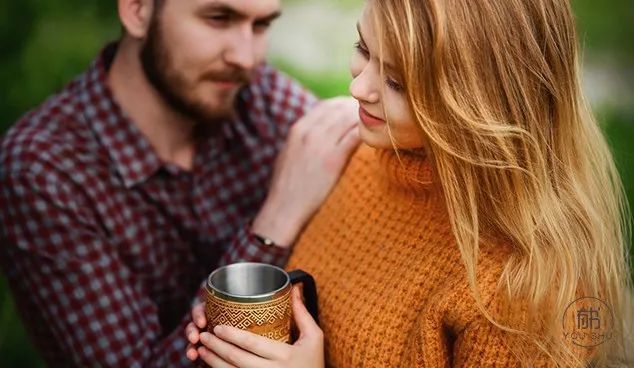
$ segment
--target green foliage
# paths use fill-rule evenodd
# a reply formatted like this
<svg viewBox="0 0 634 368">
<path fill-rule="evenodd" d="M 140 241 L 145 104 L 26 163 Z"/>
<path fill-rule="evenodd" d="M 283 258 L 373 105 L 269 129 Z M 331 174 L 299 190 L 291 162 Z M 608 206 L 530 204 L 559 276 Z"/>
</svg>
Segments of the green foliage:
<svg viewBox="0 0 634 368">
<path fill-rule="evenodd" d="M 0 47 L 2 58 L 0 62 L 0 79 L 3 85 L 3 95 L 0 99 L 0 133 L 5 130 L 21 115 L 28 109 L 38 104 L 48 95 L 61 88 L 73 77 L 84 69 L 107 40 L 117 39 L 119 28 L 115 15 L 115 9 L 111 2 L 85 1 L 46 2 L 42 0 L 26 0 L 22 1 L 3 1 L 0 6 Z"/>
<path fill-rule="evenodd" d="M 613 55 L 624 64 L 629 65 L 634 62 L 634 21 L 634 2 L 630 0 L 611 0 L 607 2 L 592 0 L 572 0 L 577 21 L 579 38 L 584 49 L 595 54 L 601 54 L 608 53 Z"/>
<path fill-rule="evenodd" d="M 118 38 L 120 27 L 116 18 L 115 1 L 83 0 L 47 1 L 41 0 L 0 1 L 0 80 L 2 84 L 0 95 L 0 135 L 24 112 L 40 103 L 46 96 L 59 89 L 77 74 L 84 70 L 105 42 Z M 573 0 L 582 42 L 587 53 L 615 56 L 623 65 L 631 65 L 634 60 L 634 3 L 630 0 L 612 0 L 608 3 L 592 0 Z M 0 367 L 39 367 L 43 365 L 28 341 L 9 296 L 5 280 L 0 276 Z M 601 118 L 612 147 L 630 198 L 634 199 L 634 152 L 631 145 L 634 135 L 634 118 L 618 112 L 611 112 Z M 299 80 L 321 97 L 346 94 L 350 78 L 346 70 L 327 75 L 312 75 L 282 60 L 273 60 L 274 64 Z M 347 6 L 357 6 L 361 0 L 329 0 L 336 4 Z M 284 0 L 288 4 L 304 0 Z"/>
<path fill-rule="evenodd" d="M 44 364 L 28 340 L 24 329 L 20 320 L 18 319 L 17 312 L 8 292 L 8 286 L 4 278 L 0 276 L 0 367 L 44 367 Z"/>
<path fill-rule="evenodd" d="M 348 86 L 351 80 L 350 73 L 346 70 L 332 73 L 326 76 L 313 74 L 304 72 L 297 67 L 288 63 L 285 60 L 275 59 L 270 61 L 274 66 L 290 75 L 320 98 L 326 98 L 344 95 L 348 95 Z"/>
</svg>

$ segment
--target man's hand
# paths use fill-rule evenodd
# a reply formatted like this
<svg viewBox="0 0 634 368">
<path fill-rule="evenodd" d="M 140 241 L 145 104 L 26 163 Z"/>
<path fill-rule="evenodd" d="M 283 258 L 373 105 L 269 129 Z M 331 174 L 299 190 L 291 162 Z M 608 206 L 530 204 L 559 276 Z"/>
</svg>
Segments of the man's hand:
<svg viewBox="0 0 634 368">
<path fill-rule="evenodd" d="M 270 189 L 262 208 L 253 223 L 252 231 L 257 234 L 268 237 L 281 246 L 291 246 L 304 225 L 323 202 L 338 179 L 351 154 L 360 142 L 358 130 L 358 104 L 353 98 L 339 97 L 323 101 L 296 123 L 291 129 L 286 145 L 277 158 Z"/>
</svg>

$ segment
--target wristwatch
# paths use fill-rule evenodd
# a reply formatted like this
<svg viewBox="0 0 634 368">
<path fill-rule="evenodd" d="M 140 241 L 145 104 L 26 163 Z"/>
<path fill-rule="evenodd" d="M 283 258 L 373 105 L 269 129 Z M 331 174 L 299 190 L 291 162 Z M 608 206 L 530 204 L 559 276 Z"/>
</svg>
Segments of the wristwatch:
<svg viewBox="0 0 634 368">
<path fill-rule="evenodd" d="M 279 247 L 273 240 L 267 237 L 259 235 L 260 234 L 253 233 L 254 238 L 264 245 L 266 246 L 273 247 Z"/>
</svg>

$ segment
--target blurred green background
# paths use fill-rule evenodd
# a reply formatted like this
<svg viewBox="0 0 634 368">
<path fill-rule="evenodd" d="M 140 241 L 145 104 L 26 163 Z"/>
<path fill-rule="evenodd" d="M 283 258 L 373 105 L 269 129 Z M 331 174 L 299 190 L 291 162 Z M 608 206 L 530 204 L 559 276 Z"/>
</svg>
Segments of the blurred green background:
<svg viewBox="0 0 634 368">
<path fill-rule="evenodd" d="M 46 1 L 42 0 L 0 1 L 0 134 L 4 133 L 19 116 L 42 101 L 46 96 L 59 89 L 74 76 L 84 70 L 106 41 L 117 39 L 120 29 L 116 15 L 116 3 L 112 1 L 80 0 Z M 578 22 L 578 28 L 583 51 L 583 71 L 584 89 L 592 104 L 612 147 L 630 198 L 634 198 L 634 44 L 634 0 L 613 0 L 606 2 L 591 0 L 572 0 Z M 347 62 L 355 37 L 354 24 L 362 4 L 362 0 L 286 0 L 284 4 L 286 13 L 272 29 L 270 61 L 298 79 L 322 97 L 346 94 L 349 80 Z M 0 275 L 0 367 L 38 367 L 43 365 L 28 341 L 14 308 L 4 278 Z"/>
</svg>

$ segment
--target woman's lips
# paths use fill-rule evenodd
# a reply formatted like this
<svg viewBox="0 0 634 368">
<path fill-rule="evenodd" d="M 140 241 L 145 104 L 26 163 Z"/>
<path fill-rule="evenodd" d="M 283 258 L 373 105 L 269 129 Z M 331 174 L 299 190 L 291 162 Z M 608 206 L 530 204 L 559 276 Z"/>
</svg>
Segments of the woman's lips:
<svg viewBox="0 0 634 368">
<path fill-rule="evenodd" d="M 385 121 L 368 113 L 366 110 L 361 107 L 359 107 L 359 113 L 360 119 L 363 124 L 367 126 L 376 126 L 380 125 L 385 124 Z"/>
</svg>

